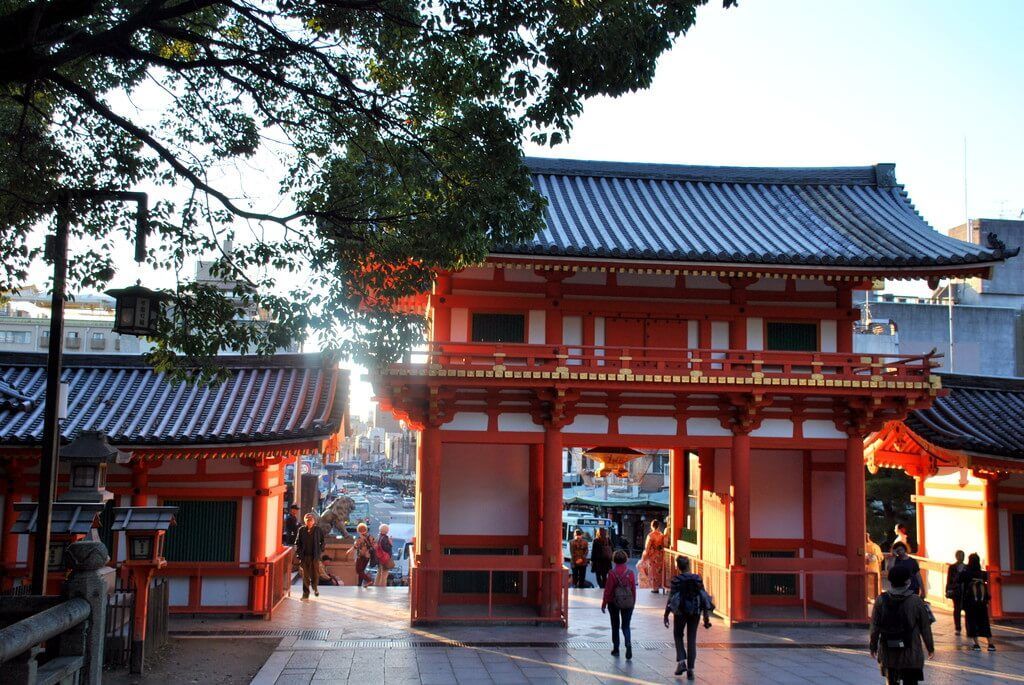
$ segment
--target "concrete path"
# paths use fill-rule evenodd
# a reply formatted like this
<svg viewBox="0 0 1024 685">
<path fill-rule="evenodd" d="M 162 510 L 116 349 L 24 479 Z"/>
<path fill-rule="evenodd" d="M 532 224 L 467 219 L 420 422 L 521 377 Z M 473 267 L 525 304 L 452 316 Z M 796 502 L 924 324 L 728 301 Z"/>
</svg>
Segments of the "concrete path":
<svg viewBox="0 0 1024 685">
<path fill-rule="evenodd" d="M 453 683 L 612 683 L 625 684 L 686 682 L 672 675 L 675 664 L 670 632 L 660 624 L 665 597 L 642 591 L 633 622 L 634 659 L 611 657 L 607 616 L 600 613 L 599 590 L 571 590 L 570 629 L 545 626 L 437 626 L 414 628 L 408 625 L 407 592 L 400 588 L 329 587 L 309 602 L 292 595 L 278 608 L 273 621 L 177 618 L 172 621 L 171 633 L 178 638 L 229 637 L 281 637 L 281 642 L 252 683 L 262 685 L 327 682 L 361 685 L 403 683 L 438 685 Z M 699 631 L 697 682 L 725 684 L 782 683 L 882 683 L 877 667 L 866 650 L 866 630 L 846 628 L 798 628 L 777 626 L 731 629 L 716 621 L 711 629 Z M 938 644 L 936 658 L 925 669 L 928 684 L 1024 683 L 1024 628 L 996 627 L 999 652 L 969 652 L 967 640 L 953 635 L 950 616 L 940 614 L 934 627 Z"/>
</svg>

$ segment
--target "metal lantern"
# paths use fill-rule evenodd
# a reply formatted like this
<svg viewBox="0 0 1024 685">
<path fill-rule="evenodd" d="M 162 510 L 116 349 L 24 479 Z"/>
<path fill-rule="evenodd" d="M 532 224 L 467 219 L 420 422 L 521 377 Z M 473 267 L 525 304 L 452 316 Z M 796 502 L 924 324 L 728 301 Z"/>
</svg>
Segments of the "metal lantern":
<svg viewBox="0 0 1024 685">
<path fill-rule="evenodd" d="M 154 558 L 153 551 L 154 534 L 150 535 L 137 535 L 130 537 L 130 543 L 129 558 L 133 561 L 149 561 Z"/>
<path fill-rule="evenodd" d="M 153 291 L 137 284 L 128 288 L 108 290 L 107 294 L 115 298 L 115 318 L 113 331 L 120 334 L 148 337 L 156 336 L 157 331 L 157 325 L 161 312 L 162 303 L 172 298 L 166 293 Z"/>
<path fill-rule="evenodd" d="M 172 506 L 144 506 L 134 507 L 114 507 L 114 520 L 110 530 L 126 533 L 128 547 L 127 562 L 130 566 L 151 566 L 158 569 L 167 563 L 163 557 L 164 544 L 167 530 L 176 523 L 175 516 L 179 508 Z"/>
<path fill-rule="evenodd" d="M 604 478 L 611 474 L 623 478 L 628 477 L 629 473 L 627 463 L 645 455 L 644 453 L 630 448 L 618 447 L 595 447 L 585 451 L 584 456 L 598 463 L 595 476 L 599 478 Z"/>
</svg>

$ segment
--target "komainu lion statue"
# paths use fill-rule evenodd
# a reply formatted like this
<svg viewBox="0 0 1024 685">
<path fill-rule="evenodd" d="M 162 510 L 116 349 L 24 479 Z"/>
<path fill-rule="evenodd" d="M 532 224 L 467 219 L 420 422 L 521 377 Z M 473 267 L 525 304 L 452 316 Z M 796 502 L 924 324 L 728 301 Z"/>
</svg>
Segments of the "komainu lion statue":
<svg viewBox="0 0 1024 685">
<path fill-rule="evenodd" d="M 341 495 L 333 501 L 330 504 L 322 513 L 319 518 L 319 524 L 325 535 L 330 535 L 334 529 L 340 532 L 342 539 L 351 540 L 352 538 L 346 530 L 345 524 L 355 507 L 355 503 L 349 496 Z"/>
</svg>

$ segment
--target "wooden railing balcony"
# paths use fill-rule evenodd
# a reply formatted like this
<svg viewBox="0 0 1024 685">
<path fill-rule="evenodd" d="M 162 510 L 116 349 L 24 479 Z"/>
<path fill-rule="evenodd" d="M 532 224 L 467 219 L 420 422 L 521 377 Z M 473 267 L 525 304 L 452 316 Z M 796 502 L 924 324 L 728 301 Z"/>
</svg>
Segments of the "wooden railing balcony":
<svg viewBox="0 0 1024 685">
<path fill-rule="evenodd" d="M 770 385 L 785 380 L 785 384 L 819 385 L 860 387 L 885 383 L 883 387 L 904 388 L 930 384 L 932 370 L 938 366 L 937 355 L 873 355 L 849 353 L 690 349 L 642 347 L 440 342 L 431 344 L 426 352 L 426 363 L 395 364 L 389 370 L 387 375 L 454 375 L 472 377 L 488 376 L 524 378 L 560 376 L 593 380 L 610 376 L 640 376 L 650 380 L 686 382 L 760 384 Z"/>
</svg>

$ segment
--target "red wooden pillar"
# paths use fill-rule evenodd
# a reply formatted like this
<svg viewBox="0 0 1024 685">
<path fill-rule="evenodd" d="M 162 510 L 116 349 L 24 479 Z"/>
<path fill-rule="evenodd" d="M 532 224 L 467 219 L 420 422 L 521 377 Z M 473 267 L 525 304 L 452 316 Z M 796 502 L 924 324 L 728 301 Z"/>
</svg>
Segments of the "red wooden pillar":
<svg viewBox="0 0 1024 685">
<path fill-rule="evenodd" d="M 543 444 L 538 443 L 529 445 L 529 517 L 528 540 L 528 555 L 542 555 L 543 547 L 542 518 L 544 474 L 544 449 Z M 540 582 L 535 574 L 528 574 L 527 582 L 529 602 L 535 605 L 540 605 Z"/>
<path fill-rule="evenodd" d="M 836 304 L 840 317 L 837 322 L 836 333 L 836 351 L 839 353 L 851 353 L 853 350 L 853 322 L 849 317 L 851 313 L 852 305 L 852 290 L 848 288 L 839 288 L 836 294 Z"/>
<path fill-rule="evenodd" d="M 846 521 L 845 530 L 847 569 L 851 573 L 847 577 L 847 617 L 852 619 L 867 620 L 865 569 L 865 538 L 866 516 L 863 439 L 859 433 L 848 435 L 845 459 L 845 489 Z"/>
<path fill-rule="evenodd" d="M 748 570 L 750 562 L 750 438 L 748 432 L 737 432 L 735 428 L 732 440 L 731 459 L 733 510 L 733 554 L 731 572 L 732 602 L 730 616 L 733 621 L 742 621 L 749 617 L 750 595 Z"/>
<path fill-rule="evenodd" d="M 148 506 L 147 495 L 149 465 L 135 458 L 131 464 L 131 485 L 132 489 L 131 502 L 131 506 Z"/>
<path fill-rule="evenodd" d="M 22 466 L 14 459 L 9 459 L 6 465 L 7 480 L 4 495 L 3 526 L 2 536 L 0 536 L 0 545 L 2 545 L 2 562 L 5 569 L 9 569 L 17 565 L 18 544 L 19 536 L 11 532 L 17 516 L 13 506 L 19 498 L 17 487 L 21 480 Z M 3 580 L 3 590 L 11 587 L 12 583 L 10 578 L 5 576 Z"/>
<path fill-rule="evenodd" d="M 984 503 L 986 538 L 986 569 L 989 574 L 991 598 L 991 610 L 993 618 L 1003 617 L 1002 593 L 999 508 L 998 503 L 998 478 L 989 477 L 984 480 Z"/>
<path fill-rule="evenodd" d="M 251 542 L 251 555 L 255 570 L 252 586 L 253 598 L 252 606 L 256 613 L 265 613 L 271 608 L 266 605 L 267 591 L 267 570 L 257 565 L 267 561 L 267 544 L 269 504 L 269 470 L 267 464 L 261 460 L 254 463 L 253 468 L 253 495 Z"/>
<path fill-rule="evenodd" d="M 428 569 L 437 567 L 440 562 L 440 489 L 441 443 L 440 428 L 428 425 L 421 432 L 417 453 L 417 527 L 416 552 L 419 565 Z M 440 572 L 428 570 L 419 574 L 419 586 L 414 593 L 420 606 L 412 608 L 422 617 L 428 618 L 436 613 L 440 598 Z"/>
<path fill-rule="evenodd" d="M 544 434 L 543 457 L 543 517 L 542 528 L 543 550 L 543 565 L 550 569 L 561 569 L 563 565 L 561 526 L 563 501 L 562 478 L 562 442 L 560 428 L 546 425 Z M 558 601 L 562 586 L 562 573 L 557 574 L 558 581 L 555 582 L 556 574 L 547 574 L 544 613 L 553 617 L 558 610 Z"/>
<path fill-rule="evenodd" d="M 916 555 L 923 557 L 927 557 L 927 551 L 925 521 L 925 506 L 921 499 L 925 494 L 925 482 L 927 475 L 923 473 L 920 475 L 915 476 L 915 493 L 917 499 L 915 503 L 916 531 L 917 542 Z"/>
<path fill-rule="evenodd" d="M 678 549 L 678 542 L 682 540 L 682 532 L 686 526 L 686 521 L 688 513 L 688 455 L 684 448 L 679 447 L 672 450 L 670 461 L 670 506 L 671 530 L 667 532 L 672 545 L 672 549 Z"/>
</svg>

